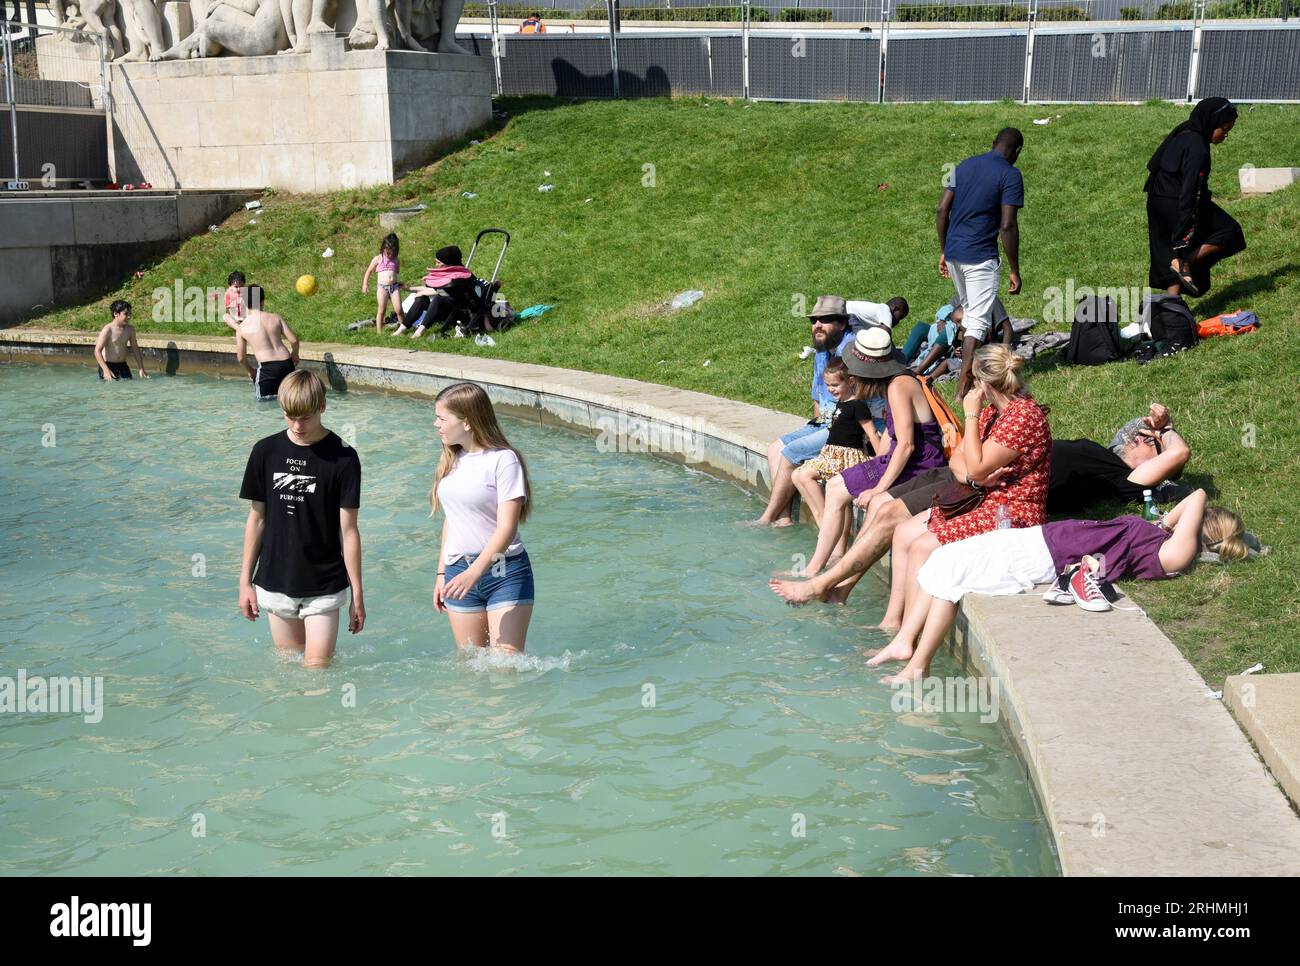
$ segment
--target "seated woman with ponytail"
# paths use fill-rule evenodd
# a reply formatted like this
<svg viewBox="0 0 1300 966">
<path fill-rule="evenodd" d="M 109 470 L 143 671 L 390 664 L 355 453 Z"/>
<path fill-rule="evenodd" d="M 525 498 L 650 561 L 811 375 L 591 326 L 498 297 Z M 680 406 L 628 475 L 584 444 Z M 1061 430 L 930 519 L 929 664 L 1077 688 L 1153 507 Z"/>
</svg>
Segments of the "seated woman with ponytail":
<svg viewBox="0 0 1300 966">
<path fill-rule="evenodd" d="M 1057 521 L 1026 528 L 997 530 L 937 548 L 917 574 L 918 594 L 909 602 L 902 626 L 889 648 L 889 659 L 909 661 L 902 671 L 884 679 L 888 685 L 925 676 L 930 660 L 951 629 L 960 600 L 966 594 L 1011 595 L 1054 580 L 1070 566 L 1099 557 L 1104 563 L 1103 580 L 1137 579 L 1152 580 L 1176 577 L 1190 569 L 1203 551 L 1211 551 L 1223 562 L 1245 559 L 1249 554 L 1242 519 L 1222 507 L 1207 507 L 1206 491 L 1198 489 L 1183 500 L 1158 525 L 1133 515 L 1105 521 Z"/>
<path fill-rule="evenodd" d="M 974 498 L 946 513 L 938 505 L 945 494 L 937 496 L 935 506 L 918 514 L 896 528 L 891 549 L 891 597 L 880 629 L 897 630 L 916 587 L 916 573 L 936 547 L 989 532 L 1000 525 L 1018 528 L 1040 525 L 1046 521 L 1046 504 L 1050 474 L 1051 435 L 1046 412 L 1026 390 L 1021 371 L 1025 361 L 1004 345 L 996 344 L 977 349 L 971 366 L 974 387 L 964 396 L 965 426 L 961 447 L 965 477 L 957 480 L 968 485 L 984 481 L 969 494 Z M 869 663 L 910 656 L 910 649 L 889 645 Z"/>
</svg>

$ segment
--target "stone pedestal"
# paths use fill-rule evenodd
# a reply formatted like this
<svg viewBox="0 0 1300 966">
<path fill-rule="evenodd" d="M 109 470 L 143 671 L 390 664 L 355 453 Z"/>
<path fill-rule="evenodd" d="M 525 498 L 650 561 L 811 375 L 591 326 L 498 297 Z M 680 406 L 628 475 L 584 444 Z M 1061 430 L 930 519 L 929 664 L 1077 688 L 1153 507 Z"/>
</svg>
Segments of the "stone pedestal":
<svg viewBox="0 0 1300 966">
<path fill-rule="evenodd" d="M 490 60 L 471 55 L 434 54 L 408 51 L 345 50 L 341 39 L 327 35 L 314 39 L 309 53 L 112 65 L 114 179 L 122 183 L 148 181 L 156 187 L 207 188 L 272 188 L 295 192 L 321 192 L 391 183 L 402 173 L 432 160 L 465 134 L 490 122 L 492 81 Z"/>
<path fill-rule="evenodd" d="M 1239 181 L 1241 192 L 1245 195 L 1268 194 L 1290 186 L 1300 180 L 1300 167 L 1277 167 L 1257 168 L 1247 165 L 1239 169 Z"/>
</svg>

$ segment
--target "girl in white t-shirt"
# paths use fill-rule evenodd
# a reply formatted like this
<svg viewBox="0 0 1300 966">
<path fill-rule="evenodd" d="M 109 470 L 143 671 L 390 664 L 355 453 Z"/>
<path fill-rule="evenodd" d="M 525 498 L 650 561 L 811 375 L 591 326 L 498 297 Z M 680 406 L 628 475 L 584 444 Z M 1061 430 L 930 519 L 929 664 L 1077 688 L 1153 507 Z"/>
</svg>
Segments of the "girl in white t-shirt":
<svg viewBox="0 0 1300 966">
<path fill-rule="evenodd" d="M 485 390 L 473 383 L 457 383 L 443 390 L 435 399 L 435 426 L 443 445 L 430 494 L 431 514 L 444 509 L 437 581 L 433 596 L 435 611 L 447 612 L 457 648 L 494 647 L 522 653 L 534 602 L 533 573 L 517 531 L 531 509 L 531 492 L 524 460 L 507 442 Z"/>
</svg>

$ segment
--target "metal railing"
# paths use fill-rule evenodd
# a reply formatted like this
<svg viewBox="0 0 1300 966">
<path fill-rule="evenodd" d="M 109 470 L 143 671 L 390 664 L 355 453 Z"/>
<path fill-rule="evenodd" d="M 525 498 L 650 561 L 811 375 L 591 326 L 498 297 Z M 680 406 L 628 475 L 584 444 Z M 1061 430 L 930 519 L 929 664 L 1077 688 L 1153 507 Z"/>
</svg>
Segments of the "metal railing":
<svg viewBox="0 0 1300 966">
<path fill-rule="evenodd" d="M 0 141 L 0 167 L 9 179 L 49 188 L 88 181 L 94 183 L 108 181 L 108 83 L 103 36 L 84 31 L 14 22 L 0 22 L 0 94 L 3 98 L 4 126 Z"/>
<path fill-rule="evenodd" d="M 1194 19 L 1197 0 L 1039 0 L 1040 22 L 1122 21 L 1184 21 Z M 1029 0 L 902 0 L 891 4 L 895 23 L 1024 23 L 1028 18 Z M 752 3 L 749 19 L 752 23 L 783 23 L 874 24 L 882 19 L 883 0 L 763 0 Z M 535 12 L 540 12 L 551 30 L 568 30 L 570 24 L 608 22 L 606 0 L 545 0 L 536 4 L 521 0 L 471 0 L 465 5 L 463 18 L 487 18 L 492 5 L 501 21 L 518 23 Z M 740 20 L 739 4 L 718 0 L 628 0 L 622 3 L 622 21 L 682 24 Z M 1289 19 L 1294 7 L 1292 0 L 1206 0 L 1206 17 L 1212 20 Z"/>
<path fill-rule="evenodd" d="M 1216 94 L 1240 100 L 1300 101 L 1300 23 L 1289 19 L 1289 0 L 976 0 L 954 3 L 872 0 L 849 4 L 832 0 L 789 0 L 795 7 L 740 1 L 728 5 L 676 0 L 656 8 L 663 16 L 704 9 L 719 20 L 705 23 L 677 20 L 627 26 L 633 7 L 618 0 L 605 0 L 603 20 L 565 20 L 559 7 L 552 10 L 547 34 L 521 34 L 511 22 L 516 5 L 493 2 L 482 5 L 491 14 L 489 34 L 462 37 L 494 61 L 497 94 L 585 97 L 708 95 L 795 101 L 997 101 L 1094 103 L 1192 100 Z M 789 18 L 793 9 L 809 20 L 773 22 L 773 9 Z"/>
</svg>

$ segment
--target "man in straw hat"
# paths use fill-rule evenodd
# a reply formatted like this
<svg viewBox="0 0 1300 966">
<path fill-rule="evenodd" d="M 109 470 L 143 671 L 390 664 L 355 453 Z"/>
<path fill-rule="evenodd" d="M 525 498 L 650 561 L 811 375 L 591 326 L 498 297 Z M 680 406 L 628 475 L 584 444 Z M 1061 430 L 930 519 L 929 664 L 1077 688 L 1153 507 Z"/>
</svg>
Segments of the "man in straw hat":
<svg viewBox="0 0 1300 966">
<path fill-rule="evenodd" d="M 795 467 L 819 454 L 829 435 L 829 423 L 837 402 L 827 389 L 824 378 L 826 364 L 832 356 L 839 356 L 844 348 L 853 342 L 853 335 L 848 326 L 849 316 L 844 297 L 824 295 L 818 297 L 809 318 L 814 352 L 814 364 L 811 390 L 812 417 L 807 424 L 773 441 L 768 448 L 771 494 L 767 507 L 757 523 L 778 527 L 791 526 L 790 505 L 795 492 L 792 474 Z"/>
</svg>

